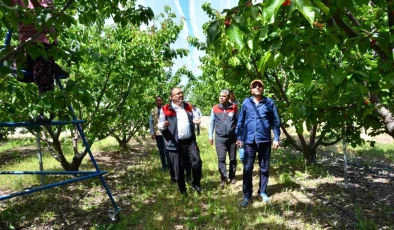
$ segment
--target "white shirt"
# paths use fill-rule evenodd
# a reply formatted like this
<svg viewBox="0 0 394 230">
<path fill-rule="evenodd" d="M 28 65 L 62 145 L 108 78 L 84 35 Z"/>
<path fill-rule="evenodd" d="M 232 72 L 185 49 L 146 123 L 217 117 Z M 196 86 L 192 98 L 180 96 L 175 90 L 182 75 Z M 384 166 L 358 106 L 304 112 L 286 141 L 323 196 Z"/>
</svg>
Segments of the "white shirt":
<svg viewBox="0 0 394 230">
<path fill-rule="evenodd" d="M 176 113 L 177 121 L 178 139 L 181 140 L 187 139 L 191 137 L 192 135 L 189 122 L 188 116 L 182 104 L 182 106 L 178 106 L 175 104 L 171 102 L 171 104 Z M 158 127 L 160 130 L 164 130 L 168 127 L 164 127 L 165 117 L 165 115 L 163 109 L 161 109 L 159 118 Z"/>
<path fill-rule="evenodd" d="M 192 110 L 193 114 L 193 118 L 199 120 L 201 118 L 202 114 L 199 108 L 193 108 Z"/>
</svg>

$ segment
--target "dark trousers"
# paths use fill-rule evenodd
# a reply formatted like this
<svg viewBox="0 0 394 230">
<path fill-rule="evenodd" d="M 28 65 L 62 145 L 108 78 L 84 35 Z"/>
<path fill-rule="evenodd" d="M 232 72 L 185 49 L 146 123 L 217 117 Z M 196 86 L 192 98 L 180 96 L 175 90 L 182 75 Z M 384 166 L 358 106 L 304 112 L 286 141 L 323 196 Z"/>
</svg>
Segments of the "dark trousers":
<svg viewBox="0 0 394 230">
<path fill-rule="evenodd" d="M 167 150 L 165 149 L 165 145 L 163 137 L 160 135 L 155 135 L 155 139 L 159 150 L 160 158 L 162 166 L 162 169 L 165 170 L 169 169 L 170 171 L 171 178 L 175 178 L 175 173 L 173 169 L 172 164 L 170 160 L 169 154 Z"/>
<path fill-rule="evenodd" d="M 191 169 L 193 179 L 192 184 L 200 187 L 200 183 L 202 175 L 202 161 L 200 157 L 200 152 L 196 142 L 190 138 L 186 140 L 179 140 L 177 152 L 170 151 L 170 158 L 173 164 L 174 169 L 177 180 L 178 185 L 180 192 L 185 192 L 186 190 L 185 175 L 185 171 L 188 163 Z"/>
<path fill-rule="evenodd" d="M 227 179 L 226 164 L 226 156 L 228 152 L 230 162 L 229 163 L 229 173 L 228 178 L 232 179 L 235 178 L 236 166 L 237 166 L 236 153 L 236 139 L 234 138 L 215 138 L 215 144 L 218 160 L 218 166 L 219 172 L 223 181 Z"/>
<path fill-rule="evenodd" d="M 195 124 L 195 130 L 197 135 L 200 135 L 200 124 Z"/>
<path fill-rule="evenodd" d="M 174 151 L 167 151 L 167 152 L 169 156 L 170 165 L 169 163 L 171 179 L 176 180 L 179 178 L 179 156 L 178 152 Z M 187 162 L 184 162 L 184 169 L 186 173 L 186 179 L 191 181 L 191 167 L 189 161 L 185 161 Z"/>
<path fill-rule="evenodd" d="M 259 185 L 259 194 L 263 192 L 266 193 L 269 175 L 270 158 L 271 148 L 271 142 L 264 142 L 260 143 L 246 144 L 244 146 L 245 153 L 244 151 L 244 159 L 243 182 L 243 189 L 244 197 L 248 198 L 252 197 L 253 184 L 252 183 L 252 176 L 254 164 L 256 157 L 256 153 L 258 153 L 258 158 L 260 170 L 259 171 L 260 180 Z"/>
</svg>

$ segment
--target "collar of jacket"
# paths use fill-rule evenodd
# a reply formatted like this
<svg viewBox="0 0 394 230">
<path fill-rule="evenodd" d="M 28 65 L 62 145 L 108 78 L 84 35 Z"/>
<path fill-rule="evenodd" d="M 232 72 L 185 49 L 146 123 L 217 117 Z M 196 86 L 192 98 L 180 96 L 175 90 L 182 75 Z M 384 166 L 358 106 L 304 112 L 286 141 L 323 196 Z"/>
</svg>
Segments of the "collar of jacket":
<svg viewBox="0 0 394 230">
<path fill-rule="evenodd" d="M 219 103 L 218 106 L 219 108 L 224 110 L 229 108 L 233 107 L 233 103 L 229 102 L 228 103 L 227 107 L 224 107 L 222 103 Z"/>
<path fill-rule="evenodd" d="M 264 96 L 262 96 L 262 100 L 258 103 L 265 103 L 266 101 L 266 97 Z M 252 104 L 254 104 L 254 97 L 252 96 L 250 97 L 249 98 L 249 99 Z"/>
<path fill-rule="evenodd" d="M 165 105 L 164 107 L 163 105 L 163 110 L 166 116 L 176 116 L 176 113 L 172 105 L 172 102 L 169 102 L 171 103 Z M 190 104 L 185 102 L 184 101 L 182 105 L 186 112 L 192 112 L 192 108 Z"/>
</svg>

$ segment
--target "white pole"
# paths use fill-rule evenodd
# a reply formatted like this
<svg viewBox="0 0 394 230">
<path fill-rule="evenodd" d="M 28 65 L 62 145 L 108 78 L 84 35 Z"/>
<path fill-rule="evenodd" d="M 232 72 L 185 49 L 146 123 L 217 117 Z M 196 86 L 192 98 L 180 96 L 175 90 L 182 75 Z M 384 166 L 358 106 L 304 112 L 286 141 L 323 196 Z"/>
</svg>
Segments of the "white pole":
<svg viewBox="0 0 394 230">
<path fill-rule="evenodd" d="M 344 121 L 343 132 L 343 146 L 344 162 L 344 178 L 345 186 L 349 185 L 348 184 L 347 166 L 347 160 L 346 145 L 347 147 L 346 138 L 346 126 Z"/>
</svg>

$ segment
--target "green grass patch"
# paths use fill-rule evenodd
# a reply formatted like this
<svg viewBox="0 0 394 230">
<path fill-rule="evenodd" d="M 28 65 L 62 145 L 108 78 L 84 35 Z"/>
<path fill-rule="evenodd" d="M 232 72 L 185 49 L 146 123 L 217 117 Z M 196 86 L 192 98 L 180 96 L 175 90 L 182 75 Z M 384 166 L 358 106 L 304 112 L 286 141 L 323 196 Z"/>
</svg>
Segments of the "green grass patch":
<svg viewBox="0 0 394 230">
<path fill-rule="evenodd" d="M 109 229 L 275 229 L 325 229 L 329 226 L 335 229 L 367 229 L 381 226 L 371 220 L 363 206 L 351 210 L 360 221 L 354 224 L 334 207 L 324 204 L 320 199 L 313 199 L 292 179 L 295 178 L 305 184 L 318 194 L 334 201 L 349 202 L 354 196 L 336 186 L 332 181 L 333 177 L 324 165 L 316 165 L 304 169 L 302 154 L 283 148 L 272 152 L 270 178 L 268 189 L 271 201 L 265 205 L 258 198 L 257 193 L 253 195 L 253 202 L 248 208 L 240 208 L 239 204 L 243 196 L 242 187 L 242 163 L 238 162 L 236 177 L 239 181 L 234 185 L 228 183 L 223 190 L 219 186 L 220 178 L 215 147 L 208 142 L 207 132 L 204 128 L 197 140 L 203 164 L 202 186 L 204 190 L 201 195 L 194 193 L 188 184 L 189 196 L 183 199 L 175 184 L 170 183 L 169 173 L 161 170 L 160 158 L 153 142 L 149 139 L 143 144 L 131 143 L 129 151 L 121 152 L 113 137 L 93 144 L 93 151 L 96 155 L 100 168 L 110 172 L 105 178 L 118 204 L 122 208 L 121 219 L 117 222 L 111 223 L 107 217 L 107 210 L 112 208 L 111 203 L 97 178 L 47 190 L 23 197 L 9 200 L 0 205 L 0 228 L 26 228 L 33 226 L 37 228 L 44 227 L 44 223 L 54 229 L 90 229 L 94 230 Z M 32 175 L 30 179 L 23 176 L 17 181 L 8 176 L 0 176 L 0 190 L 18 190 L 19 188 L 40 185 L 39 177 Z M 1 167 L 1 171 L 22 170 L 38 170 L 38 163 L 36 155 L 15 159 L 7 165 Z M 44 153 L 44 169 L 49 170 L 61 170 L 60 164 L 48 153 Z M 23 155 L 16 144 L 14 148 L 3 149 L 0 153 Z M 258 165 L 256 160 L 253 182 L 256 193 L 258 185 Z M 72 157 L 71 144 L 66 142 L 64 148 L 68 157 Z M 86 157 L 81 169 L 92 169 L 92 164 Z M 46 182 L 65 179 L 62 177 L 46 177 Z M 382 209 L 387 213 L 392 213 L 392 206 L 388 205 Z M 23 148 L 35 148 L 34 140 L 31 146 L 27 144 Z"/>
<path fill-rule="evenodd" d="M 394 144 L 386 144 L 376 143 L 374 147 L 372 147 L 368 144 L 363 145 L 355 148 L 348 148 L 351 150 L 351 154 L 357 157 L 361 157 L 365 159 L 366 160 L 380 160 L 394 162 Z"/>
</svg>

